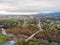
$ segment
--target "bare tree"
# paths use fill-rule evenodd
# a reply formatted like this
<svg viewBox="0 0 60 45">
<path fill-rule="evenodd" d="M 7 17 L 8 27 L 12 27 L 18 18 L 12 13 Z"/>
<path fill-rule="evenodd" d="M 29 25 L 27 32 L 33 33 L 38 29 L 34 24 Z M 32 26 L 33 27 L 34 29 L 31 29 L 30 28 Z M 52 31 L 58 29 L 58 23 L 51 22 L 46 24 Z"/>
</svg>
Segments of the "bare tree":
<svg viewBox="0 0 60 45">
<path fill-rule="evenodd" d="M 42 27 L 41 29 L 41 23 L 39 18 L 38 20 L 38 24 L 37 25 L 39 29 L 39 30 L 26 39 L 24 40 L 27 41 L 28 41 L 32 38 L 38 33 L 41 31 L 43 31 Z"/>
<path fill-rule="evenodd" d="M 23 25 L 24 27 L 27 23 L 26 19 L 24 19 L 24 23 Z"/>
</svg>

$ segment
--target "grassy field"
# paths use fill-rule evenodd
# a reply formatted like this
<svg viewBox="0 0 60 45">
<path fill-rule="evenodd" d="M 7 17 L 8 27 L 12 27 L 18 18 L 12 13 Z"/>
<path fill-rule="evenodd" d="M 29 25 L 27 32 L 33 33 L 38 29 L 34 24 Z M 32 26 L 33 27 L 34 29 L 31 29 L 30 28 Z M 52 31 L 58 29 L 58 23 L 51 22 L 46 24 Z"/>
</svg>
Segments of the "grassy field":
<svg viewBox="0 0 60 45">
<path fill-rule="evenodd" d="M 7 40 L 7 36 L 4 35 L 0 33 L 0 43 L 5 42 Z"/>
</svg>

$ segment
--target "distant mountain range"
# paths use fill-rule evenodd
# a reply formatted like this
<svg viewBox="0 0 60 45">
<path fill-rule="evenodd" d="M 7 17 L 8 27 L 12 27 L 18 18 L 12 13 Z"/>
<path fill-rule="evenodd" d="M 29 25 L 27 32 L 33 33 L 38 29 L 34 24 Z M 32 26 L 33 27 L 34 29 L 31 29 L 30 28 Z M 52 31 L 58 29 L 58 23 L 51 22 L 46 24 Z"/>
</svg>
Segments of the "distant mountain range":
<svg viewBox="0 0 60 45">
<path fill-rule="evenodd" d="M 53 17 L 59 17 L 60 19 L 60 12 L 54 12 L 52 13 L 44 13 L 32 14 L 32 16 L 39 16 L 37 17 L 42 16 Z M 0 18 L 2 15 L 3 17 L 6 16 L 21 16 L 23 15 L 18 15 L 14 14 L 12 15 L 0 14 Z M 22 16 L 26 16 L 28 15 L 24 15 Z"/>
<path fill-rule="evenodd" d="M 60 12 L 55 12 L 53 13 L 43 13 L 35 14 L 35 16 L 49 16 L 54 17 L 52 16 L 60 17 Z"/>
</svg>

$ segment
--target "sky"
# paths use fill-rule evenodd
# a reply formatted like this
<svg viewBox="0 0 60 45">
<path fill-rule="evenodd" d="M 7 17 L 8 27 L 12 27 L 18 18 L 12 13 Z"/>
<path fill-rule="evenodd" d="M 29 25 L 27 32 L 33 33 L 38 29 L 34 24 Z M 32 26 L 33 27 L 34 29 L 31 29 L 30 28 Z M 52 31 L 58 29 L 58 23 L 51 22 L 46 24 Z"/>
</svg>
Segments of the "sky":
<svg viewBox="0 0 60 45">
<path fill-rule="evenodd" d="M 60 12 L 60 0 L 0 0 L 0 14 L 32 14 L 43 13 L 56 12 Z"/>
</svg>

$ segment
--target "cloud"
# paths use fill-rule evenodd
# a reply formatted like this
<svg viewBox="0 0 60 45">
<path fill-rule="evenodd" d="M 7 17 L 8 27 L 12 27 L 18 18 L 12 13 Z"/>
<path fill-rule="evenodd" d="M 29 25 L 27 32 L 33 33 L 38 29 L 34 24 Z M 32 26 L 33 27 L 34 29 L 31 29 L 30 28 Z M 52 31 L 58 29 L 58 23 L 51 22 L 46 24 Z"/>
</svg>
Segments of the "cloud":
<svg viewBox="0 0 60 45">
<path fill-rule="evenodd" d="M 27 12 L 25 13 L 29 12 L 27 13 L 31 12 L 29 13 L 34 12 L 51 12 L 60 11 L 60 7 L 59 3 L 60 5 L 60 0 L 0 0 L 0 14 L 3 13 L 1 14 L 5 13 L 3 14 L 8 13 L 12 13 L 10 14 L 15 13 L 22 13 L 22 12 L 24 13 Z"/>
</svg>

